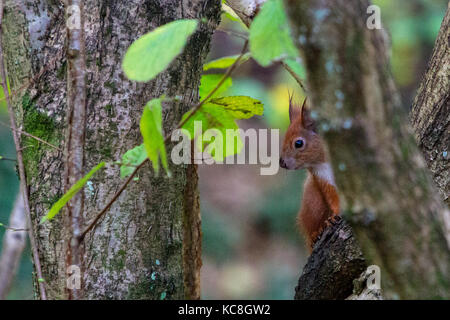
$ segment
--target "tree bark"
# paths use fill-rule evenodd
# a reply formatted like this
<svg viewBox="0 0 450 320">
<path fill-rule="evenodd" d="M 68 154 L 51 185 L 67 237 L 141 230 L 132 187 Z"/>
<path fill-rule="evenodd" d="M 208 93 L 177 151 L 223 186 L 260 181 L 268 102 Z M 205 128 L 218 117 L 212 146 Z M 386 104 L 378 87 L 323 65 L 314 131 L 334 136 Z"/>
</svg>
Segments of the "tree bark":
<svg viewBox="0 0 450 320">
<path fill-rule="evenodd" d="M 383 294 L 386 298 L 406 298 L 413 299 L 450 298 L 450 252 L 446 241 L 442 218 L 447 210 L 435 190 L 427 169 L 408 124 L 406 112 L 401 104 L 390 72 L 387 40 L 383 30 L 371 30 L 366 27 L 368 1 L 352 0 L 308 0 L 302 1 L 286 0 L 287 8 L 298 45 L 302 52 L 307 70 L 308 97 L 320 120 L 320 128 L 327 143 L 341 196 L 343 213 L 351 225 L 369 263 L 378 265 L 381 269 L 381 279 Z"/>
<path fill-rule="evenodd" d="M 324 231 L 315 245 L 306 265 L 303 269 L 301 277 L 299 278 L 298 285 L 295 290 L 295 300 L 322 300 L 326 299 L 331 300 L 345 299 L 351 295 L 353 291 L 353 281 L 359 277 L 366 268 L 366 263 L 360 248 L 354 236 L 351 228 L 344 220 L 340 219 L 338 223 L 329 227 Z"/>
<path fill-rule="evenodd" d="M 191 1 L 155 0 L 103 1 L 86 1 L 84 22 L 86 39 L 87 91 L 87 114 L 85 152 L 85 173 L 101 161 L 117 161 L 129 149 L 142 143 L 139 131 L 139 122 L 143 106 L 150 99 L 164 94 L 169 97 L 180 96 L 180 101 L 164 103 L 163 116 L 165 134 L 174 128 L 183 115 L 198 99 L 198 88 L 203 62 L 209 48 L 210 39 L 220 17 L 220 1 L 198 0 Z M 200 248 L 198 198 L 196 177 L 193 166 L 171 166 L 173 178 L 155 177 L 147 164 L 138 175 L 139 179 L 125 190 L 95 230 L 88 234 L 83 243 L 85 253 L 81 267 L 82 287 L 86 299 L 174 299 L 199 297 L 199 262 L 193 269 L 184 263 L 183 251 L 195 254 L 200 262 L 200 250 L 187 250 L 192 247 Z M 13 100 L 17 119 L 23 130 L 33 134 L 64 149 L 67 126 L 66 111 L 66 34 L 63 3 L 59 1 L 6 0 L 4 45 L 9 79 L 13 92 L 33 80 L 26 90 L 14 95 Z M 68 221 L 64 214 L 45 224 L 39 224 L 40 219 L 63 193 L 64 154 L 28 138 L 23 138 L 24 157 L 33 221 L 49 299 L 65 298 L 66 279 L 65 256 L 69 240 Z M 180 18 L 206 19 L 190 39 L 183 53 L 169 68 L 148 84 L 140 84 L 127 80 L 119 66 L 128 47 L 135 39 L 158 26 Z M 90 221 L 121 185 L 118 166 L 109 165 L 101 174 L 95 175 L 85 189 L 84 221 Z M 186 233 L 199 235 L 188 238 Z M 182 240 L 190 239 L 195 243 L 187 243 Z"/>
<path fill-rule="evenodd" d="M 432 172 L 434 181 L 441 196 L 449 207 L 450 205 L 450 104 L 450 49 L 449 45 L 450 37 L 450 3 L 440 29 L 435 45 L 432 56 L 414 102 L 410 115 L 410 119 L 415 131 L 415 137 L 427 163 L 428 167 Z M 450 212 L 447 216 L 447 231 L 450 235 Z"/>
</svg>

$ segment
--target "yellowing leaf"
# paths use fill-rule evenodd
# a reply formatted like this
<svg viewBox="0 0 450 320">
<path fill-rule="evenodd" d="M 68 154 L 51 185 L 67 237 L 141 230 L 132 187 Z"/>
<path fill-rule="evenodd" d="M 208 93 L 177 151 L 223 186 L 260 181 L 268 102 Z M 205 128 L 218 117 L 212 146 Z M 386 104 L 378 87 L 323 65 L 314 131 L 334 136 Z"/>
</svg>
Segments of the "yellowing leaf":
<svg viewBox="0 0 450 320">
<path fill-rule="evenodd" d="M 211 61 L 204 65 L 203 70 L 206 71 L 210 69 L 222 69 L 229 68 L 237 59 L 240 55 L 233 55 L 235 56 L 230 56 L 224 57 Z M 248 60 L 251 56 L 252 55 L 248 52 L 244 54 L 239 62 L 242 63 Z"/>
<path fill-rule="evenodd" d="M 171 22 L 155 29 L 136 40 L 128 49 L 123 60 L 122 67 L 127 77 L 131 80 L 145 82 L 155 78 L 158 74 L 166 69 L 169 65 L 182 51 L 186 44 L 189 37 L 196 29 L 198 24 L 198 20 L 190 20 L 185 19 Z"/>
<path fill-rule="evenodd" d="M 244 96 L 237 96 L 233 97 L 225 97 L 212 99 L 201 107 L 185 124 L 182 128 L 188 130 L 191 138 L 200 138 L 201 144 L 196 143 L 196 146 L 202 151 L 208 151 L 216 161 L 221 161 L 226 157 L 238 153 L 242 150 L 243 144 L 240 136 L 233 137 L 226 134 L 228 129 L 235 130 L 240 129 L 234 120 L 239 119 L 247 119 L 255 115 L 262 115 L 263 111 L 263 106 L 261 102 L 252 98 Z M 205 132 L 209 129 L 215 129 L 220 136 L 221 134 L 221 139 L 215 139 L 211 142 L 205 142 Z M 201 125 L 201 132 L 199 127 L 194 124 L 197 120 Z M 191 113 L 189 112 L 182 117 L 184 119 Z"/>
<path fill-rule="evenodd" d="M 260 101 L 247 96 L 228 96 L 226 97 L 216 98 L 211 100 L 210 104 L 218 105 L 225 109 L 234 119 L 246 119 L 250 118 L 255 115 L 263 115 L 263 105 Z"/>
</svg>

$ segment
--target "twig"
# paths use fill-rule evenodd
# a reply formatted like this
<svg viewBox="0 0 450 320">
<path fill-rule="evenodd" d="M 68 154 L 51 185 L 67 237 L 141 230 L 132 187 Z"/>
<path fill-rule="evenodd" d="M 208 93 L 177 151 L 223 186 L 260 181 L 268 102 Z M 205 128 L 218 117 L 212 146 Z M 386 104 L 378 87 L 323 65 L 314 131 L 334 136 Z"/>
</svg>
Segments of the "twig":
<svg viewBox="0 0 450 320">
<path fill-rule="evenodd" d="M 19 134 L 24 135 L 33 139 L 37 140 L 37 141 L 47 145 L 48 146 L 57 150 L 63 152 L 63 150 L 48 142 L 42 139 L 27 132 L 23 131 L 19 129 L 14 129 L 10 126 L 0 121 L 0 125 L 10 128 L 12 130 L 16 130 Z"/>
<path fill-rule="evenodd" d="M 255 2 L 253 8 L 251 15 L 243 11 L 238 9 L 237 5 L 243 5 L 238 1 L 226 1 L 228 6 L 230 7 L 249 28 L 252 20 L 259 10 L 259 9 L 262 4 L 261 2 L 259 3 Z M 295 73 L 293 69 L 288 66 L 284 61 L 281 61 L 281 65 L 287 70 L 300 86 L 305 93 L 307 92 L 305 86 L 304 86 L 301 78 Z M 237 37 L 248 39 L 245 35 L 240 34 L 234 31 L 228 30 L 218 29 L 218 31 L 224 32 Z M 250 6 L 247 8 L 250 9 Z"/>
<path fill-rule="evenodd" d="M 287 65 L 284 61 L 281 61 L 281 65 L 285 68 L 285 70 L 289 72 L 291 75 L 296 81 L 300 86 L 305 93 L 306 93 L 306 91 L 305 87 L 302 82 L 302 79 L 296 74 L 292 68 Z"/>
<path fill-rule="evenodd" d="M 185 119 L 180 122 L 177 128 L 177 129 L 182 128 L 185 123 L 196 113 L 207 100 L 209 100 L 222 85 L 225 81 L 232 73 L 238 65 L 248 47 L 248 40 L 246 40 L 243 47 L 241 54 L 239 56 L 234 62 L 228 69 L 214 89 L 201 101 L 195 106 Z"/>
<path fill-rule="evenodd" d="M 84 19 L 83 15 L 84 7 L 84 0 L 68 0 L 66 8 L 78 8 L 71 12 L 67 12 L 68 15 L 73 14 L 79 14 L 80 16 L 74 18 L 80 22 L 80 26 L 72 26 L 68 23 L 66 28 L 68 41 L 67 56 L 67 83 L 68 129 L 66 151 L 65 184 L 65 192 L 79 180 L 83 178 L 84 156 L 85 128 L 86 122 L 86 84 L 85 77 L 86 73 L 85 52 L 84 25 Z M 70 222 L 71 237 L 66 259 L 66 266 L 76 265 L 81 267 L 82 263 L 82 252 L 78 240 L 81 234 L 83 221 L 84 193 L 79 192 L 68 202 L 67 209 Z M 80 299 L 82 296 L 82 289 L 77 289 L 73 290 L 68 290 L 69 299 Z"/>
<path fill-rule="evenodd" d="M 232 30 L 226 29 L 217 28 L 216 31 L 222 32 L 227 34 L 233 36 L 246 40 L 248 40 L 248 36 L 246 35 Z"/>
<path fill-rule="evenodd" d="M 12 107 L 9 95 L 3 53 L 3 48 L 2 44 L 3 38 L 3 31 L 2 27 L 4 7 L 4 0 L 0 0 L 0 67 L 1 83 L 4 93 L 6 102 L 10 117 L 11 126 L 13 129 L 13 136 L 17 155 L 17 159 L 21 184 L 21 190 L 23 194 L 23 199 L 26 212 L 27 223 L 29 228 L 28 232 L 29 236 L 35 270 L 39 280 L 43 278 L 42 273 L 38 250 L 32 226 L 32 220 L 26 184 L 26 177 L 22 152 L 20 148 L 20 138 L 18 134 L 14 115 L 14 111 Z M 38 281 L 41 300 L 46 300 L 47 297 L 44 282 Z"/>
<path fill-rule="evenodd" d="M 26 228 L 16 228 L 1 224 L 0 223 L 0 227 L 5 228 L 3 229 L 9 230 L 15 232 L 20 232 L 27 231 L 30 229 Z"/>
<path fill-rule="evenodd" d="M 86 227 L 79 237 L 78 242 L 81 243 L 84 239 L 87 233 L 93 229 L 96 225 L 99 220 L 109 209 L 112 205 L 118 198 L 128 185 L 133 179 L 136 174 L 149 160 L 148 158 L 135 168 L 135 169 L 127 179 L 121 186 L 117 192 L 100 212 L 96 216 L 92 222 Z M 222 86 L 225 81 L 232 73 L 238 65 L 248 47 L 248 40 L 246 40 L 240 55 L 234 62 L 227 70 L 221 79 L 213 90 L 203 99 L 196 105 L 192 108 L 190 113 L 185 119 L 180 122 L 175 130 L 182 128 L 185 123 L 196 113 L 207 100 L 211 98 L 214 93 Z M 164 142 L 166 145 L 171 140 L 171 133 L 165 137 Z"/>
<path fill-rule="evenodd" d="M 15 162 L 18 160 L 14 159 L 1 156 L 0 157 L 0 161 L 10 161 Z"/>
</svg>

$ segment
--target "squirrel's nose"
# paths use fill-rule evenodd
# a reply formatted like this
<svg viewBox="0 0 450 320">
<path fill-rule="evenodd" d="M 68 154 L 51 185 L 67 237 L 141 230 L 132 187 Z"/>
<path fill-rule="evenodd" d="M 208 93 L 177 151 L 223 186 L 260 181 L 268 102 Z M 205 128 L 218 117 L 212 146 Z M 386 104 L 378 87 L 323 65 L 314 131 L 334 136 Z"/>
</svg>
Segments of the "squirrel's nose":
<svg viewBox="0 0 450 320">
<path fill-rule="evenodd" d="M 281 157 L 280 156 L 279 163 L 280 167 L 287 169 L 286 163 L 285 162 L 283 158 Z"/>
</svg>

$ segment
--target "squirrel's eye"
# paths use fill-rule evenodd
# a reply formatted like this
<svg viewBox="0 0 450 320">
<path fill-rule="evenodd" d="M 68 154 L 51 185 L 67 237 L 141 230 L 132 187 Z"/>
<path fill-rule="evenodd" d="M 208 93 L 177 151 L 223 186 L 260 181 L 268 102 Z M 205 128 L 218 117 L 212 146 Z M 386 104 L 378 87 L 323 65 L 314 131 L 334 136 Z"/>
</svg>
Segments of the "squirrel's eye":
<svg viewBox="0 0 450 320">
<path fill-rule="evenodd" d="M 299 139 L 295 141 L 295 148 L 302 148 L 304 145 L 304 141 L 301 139 Z"/>
</svg>

